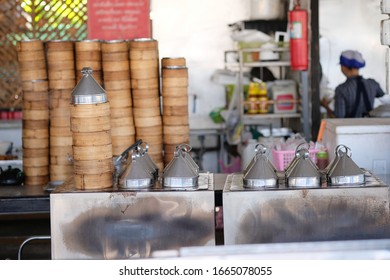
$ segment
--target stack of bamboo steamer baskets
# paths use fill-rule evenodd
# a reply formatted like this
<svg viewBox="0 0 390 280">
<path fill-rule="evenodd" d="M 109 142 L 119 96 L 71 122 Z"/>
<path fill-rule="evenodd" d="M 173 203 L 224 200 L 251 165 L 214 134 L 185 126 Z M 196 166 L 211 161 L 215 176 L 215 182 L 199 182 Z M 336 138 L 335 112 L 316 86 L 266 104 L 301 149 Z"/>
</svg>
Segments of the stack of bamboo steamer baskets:
<svg viewBox="0 0 390 280">
<path fill-rule="evenodd" d="M 190 139 L 189 117 L 188 110 L 188 69 L 186 66 L 185 58 L 179 57 L 177 58 L 162 58 L 161 63 L 162 89 L 162 96 L 163 112 L 162 116 L 163 124 L 164 160 L 165 166 L 173 159 L 176 146 L 183 143 L 189 143 Z"/>
<path fill-rule="evenodd" d="M 128 42 L 126 41 L 112 40 L 114 41 L 102 41 L 102 60 L 104 85 L 110 105 L 111 113 L 111 132 L 113 156 L 118 156 L 123 152 L 131 145 L 135 142 L 135 129 L 133 117 L 133 113 L 131 91 L 130 76 L 129 53 Z"/>
<path fill-rule="evenodd" d="M 23 111 L 22 143 L 23 147 L 23 169 L 25 176 L 25 184 L 29 186 L 40 185 L 46 185 L 49 181 L 49 108 L 48 85 L 44 45 L 42 41 L 38 40 L 33 40 L 29 41 L 19 41 L 17 45 L 18 61 L 23 93 L 23 103 L 22 107 Z"/>
<path fill-rule="evenodd" d="M 151 158 L 161 170 L 164 166 L 162 154 L 163 147 L 162 130 L 162 124 L 159 87 L 159 64 L 158 43 L 156 40 L 147 38 L 145 39 L 141 38 L 129 41 L 130 67 L 131 86 L 133 102 L 133 111 L 136 130 L 136 138 L 141 139 L 149 145 L 149 154 Z"/>
<path fill-rule="evenodd" d="M 76 71 L 76 80 L 79 81 L 83 77 L 81 73 L 84 67 L 91 67 L 94 73 L 94 78 L 101 86 L 103 83 L 103 72 L 102 68 L 101 47 L 101 41 L 97 40 L 83 40 L 75 42 L 75 49 Z"/>
<path fill-rule="evenodd" d="M 50 181 L 63 181 L 67 178 L 73 175 L 73 163 L 71 159 L 73 155 L 72 146 L 72 134 L 70 128 L 70 104 L 71 94 L 76 82 L 74 51 L 74 43 L 70 41 L 49 41 L 45 43 L 46 49 L 47 66 L 49 82 L 50 132 Z"/>
<path fill-rule="evenodd" d="M 110 114 L 110 105 L 105 91 L 92 76 L 92 69 L 87 67 L 82 70 L 83 74 L 83 78 L 78 83 L 72 93 L 72 98 L 70 107 L 71 119 L 71 127 L 73 143 L 74 181 L 76 189 L 84 190 L 99 189 L 109 188 L 113 186 L 113 174 L 114 168 L 113 161 L 111 135 Z"/>
</svg>

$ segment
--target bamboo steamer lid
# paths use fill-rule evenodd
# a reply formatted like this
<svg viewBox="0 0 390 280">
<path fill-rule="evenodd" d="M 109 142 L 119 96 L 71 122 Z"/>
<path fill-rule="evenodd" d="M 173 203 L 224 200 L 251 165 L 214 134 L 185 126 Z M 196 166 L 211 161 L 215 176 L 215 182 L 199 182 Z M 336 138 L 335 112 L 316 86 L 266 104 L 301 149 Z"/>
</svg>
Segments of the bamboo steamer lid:
<svg viewBox="0 0 390 280">
<path fill-rule="evenodd" d="M 159 89 L 157 88 L 154 88 L 150 89 L 132 89 L 131 91 L 133 99 L 149 98 L 153 97 L 154 98 L 159 98 Z"/>
<path fill-rule="evenodd" d="M 141 137 L 138 138 L 141 138 L 142 140 L 142 136 L 148 135 L 162 135 L 163 128 L 161 127 L 163 126 L 157 125 L 159 126 L 145 127 L 136 127 L 136 135 L 141 136 Z"/>
<path fill-rule="evenodd" d="M 163 116 L 183 116 L 188 115 L 188 106 L 163 106 Z"/>
<path fill-rule="evenodd" d="M 160 125 L 162 125 L 162 121 L 161 116 L 155 116 L 151 117 L 145 117 L 141 118 L 137 117 L 134 117 L 134 122 L 136 127 L 150 127 Z"/>
<path fill-rule="evenodd" d="M 159 86 L 159 80 L 156 78 L 152 78 L 150 79 L 131 79 L 131 88 L 134 89 L 151 89 L 158 88 Z"/>
<path fill-rule="evenodd" d="M 49 129 L 49 121 L 47 120 L 31 121 L 33 120 L 24 120 L 23 118 L 22 123 L 23 130 L 24 129 Z"/>
<path fill-rule="evenodd" d="M 133 108 L 133 113 L 134 117 L 143 118 L 141 117 L 146 117 L 161 116 L 160 107 L 155 106 L 157 107 L 143 108 L 136 108 L 138 107 Z"/>
<path fill-rule="evenodd" d="M 128 70 L 120 71 L 104 71 L 103 79 L 105 82 L 108 81 L 115 81 L 126 80 L 130 80 L 130 69 L 126 69 Z"/>
<path fill-rule="evenodd" d="M 130 81 L 129 79 L 125 80 L 109 81 L 105 81 L 104 85 L 106 90 L 108 91 L 111 90 L 120 90 L 129 89 L 131 88 Z"/>
<path fill-rule="evenodd" d="M 73 41 L 57 40 L 52 40 L 44 43 L 44 45 L 47 53 L 48 52 L 52 52 L 69 51 L 74 51 L 74 43 Z"/>
<path fill-rule="evenodd" d="M 133 95 L 133 107 L 137 108 L 141 108 L 160 107 L 160 99 L 159 97 L 145 98 L 135 98 Z"/>
<path fill-rule="evenodd" d="M 27 186 L 39 186 L 46 185 L 49 181 L 49 177 L 48 175 L 44 176 L 30 176 L 26 175 L 25 177 L 24 184 Z"/>
<path fill-rule="evenodd" d="M 49 105 L 47 100 L 31 101 L 25 100 L 23 99 L 22 103 L 23 107 L 22 105 L 23 110 L 41 110 L 48 109 L 48 105 Z"/>
<path fill-rule="evenodd" d="M 134 49 L 130 49 L 130 59 L 133 60 L 158 60 L 159 57 L 158 50 L 157 48 L 145 49 L 140 49 L 132 48 Z"/>
<path fill-rule="evenodd" d="M 22 130 L 22 137 L 25 138 L 31 138 L 42 139 L 49 138 L 49 129 L 45 128 L 46 129 L 31 129 L 25 128 L 23 129 Z"/>
<path fill-rule="evenodd" d="M 163 115 L 162 119 L 163 121 L 163 125 L 166 126 L 176 126 L 189 125 L 189 119 L 188 115 L 178 116 L 169 116 Z"/>
<path fill-rule="evenodd" d="M 23 91 L 34 92 L 47 92 L 49 88 L 48 85 L 48 80 L 44 79 L 45 80 L 36 80 L 22 81 L 22 87 Z"/>
<path fill-rule="evenodd" d="M 128 46 L 128 41 L 124 40 L 106 40 L 101 43 L 101 48 L 102 52 L 116 53 L 117 52 L 128 52 L 129 44 Z"/>
<path fill-rule="evenodd" d="M 46 148 L 34 148 L 30 149 L 26 148 L 23 148 L 23 158 L 36 157 L 50 156 L 49 155 L 49 149 L 48 147 Z"/>
<path fill-rule="evenodd" d="M 23 94 L 23 100 L 30 101 L 40 101 L 44 100 L 48 102 L 49 98 L 49 96 L 48 91 L 24 91 Z"/>
<path fill-rule="evenodd" d="M 99 40 L 82 40 L 80 41 L 76 41 L 75 44 L 75 51 L 78 52 L 85 52 L 98 51 L 100 52 L 102 48 L 102 42 Z"/>
<path fill-rule="evenodd" d="M 165 57 L 161 59 L 161 67 L 174 66 L 186 66 L 186 59 L 183 57 Z"/>
<path fill-rule="evenodd" d="M 26 167 L 33 167 L 48 166 L 49 164 L 49 157 L 47 156 L 43 156 L 45 157 L 24 157 L 23 160 L 23 166 Z"/>
<path fill-rule="evenodd" d="M 110 172 L 113 172 L 114 167 L 113 166 L 113 160 L 111 159 L 105 159 L 101 160 L 79 160 L 74 162 L 74 170 L 75 174 L 98 174 Z"/>
<path fill-rule="evenodd" d="M 71 141 L 73 138 L 73 145 L 76 146 L 90 146 L 91 144 L 99 146 L 102 145 L 107 145 L 111 143 L 111 135 L 110 131 L 98 131 L 100 132 L 79 133 L 75 132 L 72 134 Z"/>
<path fill-rule="evenodd" d="M 22 142 L 23 148 L 32 149 L 48 148 L 49 146 L 49 138 L 23 138 L 22 136 Z"/>
<path fill-rule="evenodd" d="M 175 125 L 171 126 L 165 125 L 163 127 L 163 132 L 164 136 L 167 135 L 181 135 L 186 134 L 188 135 L 190 131 L 189 125 Z"/>
<path fill-rule="evenodd" d="M 164 97 L 163 100 L 163 106 L 188 106 L 188 96 L 183 96 L 185 97 Z"/>
<path fill-rule="evenodd" d="M 26 70 L 19 71 L 19 74 L 22 81 L 38 80 L 47 79 L 47 73 L 46 68 L 42 69 Z"/>
<path fill-rule="evenodd" d="M 28 52 L 32 51 L 43 50 L 44 48 L 44 46 L 43 41 L 42 41 L 38 39 L 34 39 L 30 40 L 25 40 L 19 41 L 16 43 L 16 47 L 18 52 Z"/>
<path fill-rule="evenodd" d="M 113 184 L 112 172 L 106 172 L 108 173 L 94 174 L 75 174 L 74 177 L 75 184 L 76 188 L 83 190 L 100 189 L 111 188 Z"/>
<path fill-rule="evenodd" d="M 153 68 L 151 72 L 151 68 L 139 69 L 133 69 L 133 67 L 130 71 L 130 75 L 133 80 L 135 80 L 142 79 L 140 80 L 155 78 L 159 78 L 159 72 L 154 70 Z"/>
<path fill-rule="evenodd" d="M 133 49 L 154 49 L 158 48 L 158 41 L 152 38 L 137 38 L 129 41 L 129 45 L 130 51 Z"/>
<path fill-rule="evenodd" d="M 105 159 L 112 158 L 112 144 L 107 144 L 109 145 L 91 146 L 87 147 L 81 146 L 73 146 L 73 156 L 74 160 L 100 160 Z"/>
<path fill-rule="evenodd" d="M 34 176 L 42 176 L 49 175 L 49 167 L 48 165 L 46 166 L 36 166 L 38 167 L 23 166 L 23 171 L 27 177 Z"/>
</svg>

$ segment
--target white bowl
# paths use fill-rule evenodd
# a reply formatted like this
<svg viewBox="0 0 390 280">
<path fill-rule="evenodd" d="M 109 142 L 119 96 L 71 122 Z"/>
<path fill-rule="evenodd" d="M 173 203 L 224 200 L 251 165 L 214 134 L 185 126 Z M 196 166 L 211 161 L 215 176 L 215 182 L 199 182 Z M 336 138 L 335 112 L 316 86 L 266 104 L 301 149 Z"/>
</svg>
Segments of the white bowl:
<svg viewBox="0 0 390 280">
<path fill-rule="evenodd" d="M 0 155 L 5 155 L 8 150 L 12 144 L 12 142 L 10 141 L 0 141 Z"/>
</svg>

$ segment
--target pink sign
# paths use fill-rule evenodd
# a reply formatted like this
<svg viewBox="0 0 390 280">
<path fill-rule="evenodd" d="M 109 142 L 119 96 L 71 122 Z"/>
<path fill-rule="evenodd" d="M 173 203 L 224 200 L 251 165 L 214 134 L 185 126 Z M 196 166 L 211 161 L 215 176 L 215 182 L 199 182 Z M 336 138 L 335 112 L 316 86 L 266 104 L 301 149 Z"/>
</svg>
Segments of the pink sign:
<svg viewBox="0 0 390 280">
<path fill-rule="evenodd" d="M 150 5 L 149 0 L 89 0 L 87 5 L 88 11 L 88 39 L 113 40 L 121 40 L 139 38 L 151 38 L 151 29 L 149 13 L 150 11 Z"/>
</svg>

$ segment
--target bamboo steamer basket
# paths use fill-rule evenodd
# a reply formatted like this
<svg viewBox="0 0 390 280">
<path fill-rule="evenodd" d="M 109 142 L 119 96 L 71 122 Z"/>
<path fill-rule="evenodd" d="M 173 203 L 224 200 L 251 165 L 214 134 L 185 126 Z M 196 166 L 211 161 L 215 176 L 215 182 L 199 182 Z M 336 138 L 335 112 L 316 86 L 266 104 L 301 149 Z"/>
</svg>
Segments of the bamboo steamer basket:
<svg viewBox="0 0 390 280">
<path fill-rule="evenodd" d="M 133 134 L 134 135 L 119 136 L 113 137 L 112 140 L 113 155 L 116 156 L 118 156 L 124 151 L 137 140 L 135 140 L 135 135 Z"/>
<path fill-rule="evenodd" d="M 49 138 L 23 138 L 22 136 L 22 144 L 23 148 L 30 149 L 39 149 L 48 148 L 49 146 Z"/>
<path fill-rule="evenodd" d="M 93 52 L 91 51 L 101 52 L 102 48 L 102 42 L 99 40 L 83 40 L 75 42 L 75 49 L 76 53 L 79 52 Z"/>
<path fill-rule="evenodd" d="M 163 135 L 173 135 L 171 136 L 178 135 L 189 135 L 190 131 L 189 125 L 176 125 L 172 126 L 164 125 L 163 128 Z"/>
<path fill-rule="evenodd" d="M 48 109 L 48 105 L 49 105 L 47 100 L 32 101 L 24 100 L 24 98 L 22 102 L 23 108 L 23 110 L 41 110 Z"/>
<path fill-rule="evenodd" d="M 70 129 L 71 125 L 70 120 L 70 118 L 62 117 L 51 117 L 50 120 L 50 129 L 53 129 L 51 128 L 56 127 L 64 129 Z"/>
<path fill-rule="evenodd" d="M 113 137 L 122 136 L 126 136 L 135 135 L 135 127 L 133 126 L 116 126 L 111 128 L 111 136 Z"/>
<path fill-rule="evenodd" d="M 75 79 L 70 79 L 68 80 L 49 80 L 49 85 L 50 89 L 59 90 L 72 89 L 75 85 L 76 84 Z"/>
<path fill-rule="evenodd" d="M 159 145 L 161 145 L 163 142 L 163 135 L 137 135 L 137 138 L 141 139 L 145 142 L 152 146 Z"/>
<path fill-rule="evenodd" d="M 162 119 L 163 121 L 163 125 L 166 126 L 178 126 L 189 125 L 189 119 L 188 115 L 178 116 L 167 116 L 163 115 Z"/>
<path fill-rule="evenodd" d="M 131 87 L 130 83 L 130 79 L 128 79 L 126 80 L 109 81 L 105 81 L 104 86 L 107 91 L 114 90 L 121 90 L 130 89 Z"/>
<path fill-rule="evenodd" d="M 165 66 L 167 67 L 163 67 L 161 71 L 163 79 L 164 78 L 188 78 L 188 68 L 184 66 Z"/>
<path fill-rule="evenodd" d="M 63 147 L 68 146 L 72 146 L 72 136 L 51 136 L 50 139 L 50 146 L 61 146 Z"/>
<path fill-rule="evenodd" d="M 49 67 L 51 63 L 52 62 L 56 62 L 52 64 L 57 64 L 61 65 L 65 62 L 72 61 L 73 63 L 74 59 L 74 54 L 73 50 L 60 50 L 56 51 L 52 50 L 53 51 L 48 51 L 46 52 L 46 56 L 48 63 Z M 68 65 L 68 63 L 63 64 L 66 65 Z M 74 69 L 74 64 L 72 64 L 72 65 Z M 68 68 L 63 68 L 66 69 Z"/>
<path fill-rule="evenodd" d="M 81 146 L 73 146 L 73 158 L 75 161 L 78 160 L 99 160 L 108 159 L 108 158 L 112 159 L 112 144 L 107 144 L 109 145 L 93 146 L 87 146 L 89 147 Z"/>
<path fill-rule="evenodd" d="M 102 61 L 105 62 L 111 62 L 126 61 L 129 65 L 129 55 L 127 51 L 123 52 L 102 52 Z M 116 71 L 117 73 L 117 69 L 112 71 Z"/>
<path fill-rule="evenodd" d="M 188 105 L 188 96 L 185 96 L 181 97 L 164 97 L 163 100 L 163 106 L 183 106 L 187 107 Z"/>
<path fill-rule="evenodd" d="M 136 127 L 136 135 L 141 136 L 140 139 L 142 136 L 149 135 L 162 135 L 163 130 L 162 126 L 158 125 L 159 126 L 143 127 Z"/>
<path fill-rule="evenodd" d="M 158 60 L 159 58 L 158 50 L 157 47 L 156 48 L 144 49 L 135 49 L 137 48 L 130 49 L 130 59 L 133 60 Z"/>
<path fill-rule="evenodd" d="M 131 60 L 130 58 L 130 69 L 131 73 L 133 73 L 132 71 L 142 70 L 157 71 L 158 73 L 159 69 L 159 63 L 157 59 L 155 60 Z"/>
<path fill-rule="evenodd" d="M 47 80 L 30 80 L 28 81 L 23 81 L 22 84 L 21 82 L 23 91 L 34 92 L 47 92 L 49 89 Z"/>
<path fill-rule="evenodd" d="M 65 157 L 69 159 L 72 159 L 73 157 L 73 147 L 71 146 L 60 147 L 58 146 L 51 146 L 50 149 L 50 156 L 59 157 Z"/>
<path fill-rule="evenodd" d="M 46 148 L 39 148 L 27 149 L 23 149 L 23 158 L 35 157 L 39 157 L 48 156 L 49 154 L 49 149 L 48 147 Z"/>
<path fill-rule="evenodd" d="M 25 120 L 23 118 L 22 123 L 23 130 L 24 129 L 49 129 L 49 120 L 41 120 L 37 121 Z"/>
<path fill-rule="evenodd" d="M 49 133 L 51 137 L 72 137 L 72 133 L 70 129 L 70 125 L 68 128 L 63 127 L 51 126 L 50 129 L 50 133 Z"/>
<path fill-rule="evenodd" d="M 29 61 L 19 62 L 19 69 L 20 71 L 24 71 L 34 69 L 42 69 L 46 68 L 46 62 L 43 58 L 42 60 L 37 60 Z"/>
<path fill-rule="evenodd" d="M 69 165 L 72 166 L 72 169 L 71 169 L 73 172 L 73 164 L 72 157 L 64 156 L 56 156 L 50 155 L 50 167 L 55 166 L 65 166 Z"/>
<path fill-rule="evenodd" d="M 186 77 L 163 77 L 162 80 L 162 84 L 164 88 L 164 90 L 167 90 L 167 88 L 184 87 L 188 87 L 188 78 Z"/>
<path fill-rule="evenodd" d="M 43 49 L 41 50 L 18 52 L 18 62 L 21 64 L 25 63 L 23 62 L 40 61 L 46 61 L 45 56 L 44 50 Z"/>
<path fill-rule="evenodd" d="M 58 63 L 54 61 L 50 61 L 50 65 L 48 62 L 48 71 L 55 71 L 66 70 L 70 70 L 75 69 L 75 61 L 73 60 L 67 60 L 65 61 L 60 62 L 62 63 Z"/>
<path fill-rule="evenodd" d="M 42 139 L 49 138 L 49 129 L 45 128 L 46 129 L 31 129 L 25 128 L 23 129 L 22 130 L 22 137 L 25 138 L 31 138 Z"/>
<path fill-rule="evenodd" d="M 143 108 L 160 107 L 160 99 L 159 97 L 145 98 L 135 98 L 133 95 L 133 107 L 136 108 Z"/>
<path fill-rule="evenodd" d="M 76 53 L 76 70 L 78 71 L 82 69 L 87 65 L 93 69 L 100 70 L 102 70 L 102 61 L 100 60 L 81 60 L 78 58 Z M 96 72 L 95 74 L 97 74 Z"/>
<path fill-rule="evenodd" d="M 103 71 L 126 71 L 130 69 L 129 63 L 128 60 L 112 61 L 107 61 L 103 60 L 102 67 L 103 67 Z"/>
<path fill-rule="evenodd" d="M 161 67 L 163 68 L 169 66 L 186 66 L 186 59 L 183 57 L 165 57 L 161 59 Z"/>
<path fill-rule="evenodd" d="M 73 69 L 69 69 L 51 70 L 49 68 L 48 75 L 49 80 L 75 80 L 76 76 L 74 69 L 73 67 Z"/>
<path fill-rule="evenodd" d="M 121 108 L 113 108 L 115 109 L 111 111 L 111 119 L 116 118 L 129 117 L 133 117 L 133 108 L 131 107 L 125 107 Z"/>
<path fill-rule="evenodd" d="M 71 139 L 73 139 L 73 145 L 76 146 L 90 146 L 91 142 L 95 145 L 100 146 L 105 145 L 109 145 L 111 142 L 111 136 L 110 131 L 98 131 L 100 132 L 81 133 L 73 132 Z"/>
<path fill-rule="evenodd" d="M 41 186 L 46 185 L 49 181 L 49 175 L 43 176 L 30 176 L 26 174 L 25 173 L 25 177 L 24 184 L 27 186 Z"/>
<path fill-rule="evenodd" d="M 97 51 L 78 51 L 76 54 L 75 59 L 79 61 L 83 61 L 87 62 L 92 61 L 100 61 L 102 60 L 102 56 L 101 52 L 96 50 Z"/>
<path fill-rule="evenodd" d="M 68 107 L 62 107 L 54 108 L 50 110 L 50 118 L 55 117 L 60 118 L 60 117 L 69 119 L 70 117 L 70 110 L 69 108 L 70 104 L 68 104 Z"/>
<path fill-rule="evenodd" d="M 70 110 L 72 118 L 82 118 L 80 119 L 87 118 L 85 119 L 92 118 L 103 118 L 109 116 L 110 116 L 110 105 L 107 101 L 103 103 L 91 104 L 72 104 L 74 105 L 70 107 Z"/>
<path fill-rule="evenodd" d="M 155 88 L 151 89 L 132 89 L 131 92 L 133 99 L 150 98 L 159 98 L 159 90 L 158 88 Z"/>
<path fill-rule="evenodd" d="M 162 121 L 161 116 L 155 116 L 151 117 L 145 117 L 141 118 L 137 117 L 134 117 L 134 122 L 136 127 L 151 127 L 155 126 L 162 125 Z"/>
<path fill-rule="evenodd" d="M 71 98 L 66 99 L 62 98 L 54 98 L 50 97 L 49 105 L 50 111 L 50 116 L 64 116 L 64 115 L 68 117 L 70 116 L 70 106 L 69 99 Z M 61 112 L 63 114 L 61 115 L 56 115 Z M 55 112 L 53 115 L 52 112 L 55 111 Z"/>
<path fill-rule="evenodd" d="M 107 96 L 110 103 L 110 107 L 112 111 L 114 108 L 131 107 L 132 105 L 131 90 L 129 89 L 122 89 L 120 90 L 108 90 L 107 92 Z"/>
<path fill-rule="evenodd" d="M 189 134 L 177 134 L 175 135 L 164 135 L 163 142 L 165 144 L 171 144 L 176 143 L 174 144 L 185 143 L 189 143 L 190 138 Z"/>
<path fill-rule="evenodd" d="M 38 80 L 47 79 L 47 73 L 46 68 L 42 69 L 38 69 L 30 70 L 19 71 L 19 75 L 21 79 L 22 83 L 23 81 Z"/>
<path fill-rule="evenodd" d="M 50 168 L 50 180 L 54 182 L 55 181 L 64 181 L 71 177 L 73 177 L 74 170 L 73 165 L 51 165 Z"/>
<path fill-rule="evenodd" d="M 111 188 L 113 184 L 113 177 L 112 172 L 106 172 L 108 173 L 95 174 L 89 175 L 91 174 L 75 174 L 74 177 L 75 184 L 79 189 L 84 190 L 100 189 Z"/>
<path fill-rule="evenodd" d="M 29 166 L 23 166 L 23 171 L 27 177 L 44 176 L 50 175 L 49 174 L 49 167 L 48 165 L 46 166 L 31 167 Z"/>
<path fill-rule="evenodd" d="M 71 117 L 70 122 L 71 126 L 71 130 L 74 132 L 95 132 L 105 130 L 110 130 L 111 126 L 109 117 L 95 117 L 79 119 L 80 118 L 75 118 Z"/>
<path fill-rule="evenodd" d="M 133 79 L 132 77 L 131 82 L 131 88 L 134 89 L 154 89 L 159 87 L 159 81 L 157 78 L 139 79 Z"/>
<path fill-rule="evenodd" d="M 103 78 L 105 82 L 108 81 L 112 81 L 129 80 L 130 78 L 130 69 L 122 71 L 104 71 L 104 76 Z"/>
<path fill-rule="evenodd" d="M 25 40 L 19 41 L 16 43 L 16 47 L 18 52 L 26 52 L 42 50 L 44 49 L 44 45 L 42 41 L 37 39 L 32 39 L 34 40 Z"/>
<path fill-rule="evenodd" d="M 157 116 L 161 116 L 160 107 L 154 106 L 156 107 L 142 108 L 134 107 L 133 110 L 133 114 L 135 118 L 152 117 Z"/>
<path fill-rule="evenodd" d="M 46 91 L 24 91 L 23 94 L 23 100 L 28 101 L 49 101 L 49 95 L 48 90 Z"/>
<path fill-rule="evenodd" d="M 149 67 L 151 68 L 137 69 L 131 68 L 130 73 L 131 79 L 134 80 L 142 80 L 154 78 L 153 79 L 159 78 L 159 74 L 158 70 L 157 72 L 155 67 Z"/>
<path fill-rule="evenodd" d="M 128 128 L 129 129 L 133 130 L 134 128 L 134 120 L 132 116 L 124 116 L 126 117 L 111 118 L 111 126 L 114 127 L 120 127 L 124 126 Z"/>
<path fill-rule="evenodd" d="M 184 116 L 188 115 L 188 106 L 163 106 L 163 116 Z"/>
<path fill-rule="evenodd" d="M 75 174 L 89 174 L 91 175 L 105 173 L 109 172 L 113 172 L 114 167 L 113 166 L 113 162 L 112 158 L 108 158 L 110 159 L 96 160 L 78 160 L 74 162 L 74 170 Z"/>
<path fill-rule="evenodd" d="M 23 157 L 23 167 L 35 167 L 48 166 L 49 164 L 49 158 L 48 156 L 45 156 L 41 157 Z"/>
</svg>

